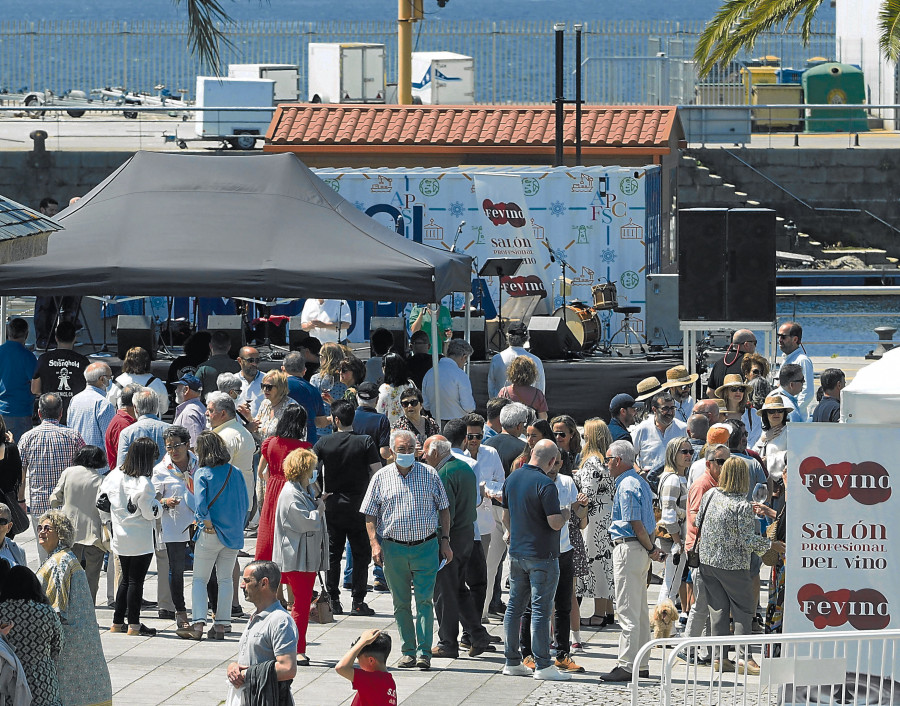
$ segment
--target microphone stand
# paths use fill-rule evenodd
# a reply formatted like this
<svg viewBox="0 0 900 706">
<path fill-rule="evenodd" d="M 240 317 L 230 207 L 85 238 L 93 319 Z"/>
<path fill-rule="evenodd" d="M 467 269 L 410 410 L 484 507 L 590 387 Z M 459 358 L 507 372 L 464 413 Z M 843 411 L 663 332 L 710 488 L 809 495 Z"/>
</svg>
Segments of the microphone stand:
<svg viewBox="0 0 900 706">
<path fill-rule="evenodd" d="M 561 279 L 560 283 L 562 302 L 562 309 L 567 306 L 566 300 L 565 285 L 566 280 L 565 275 L 566 268 L 571 266 L 561 254 L 559 258 L 561 270 Z M 549 253 L 551 262 L 557 262 L 557 255 L 552 248 L 548 241 L 544 240 L 543 242 Z"/>
</svg>

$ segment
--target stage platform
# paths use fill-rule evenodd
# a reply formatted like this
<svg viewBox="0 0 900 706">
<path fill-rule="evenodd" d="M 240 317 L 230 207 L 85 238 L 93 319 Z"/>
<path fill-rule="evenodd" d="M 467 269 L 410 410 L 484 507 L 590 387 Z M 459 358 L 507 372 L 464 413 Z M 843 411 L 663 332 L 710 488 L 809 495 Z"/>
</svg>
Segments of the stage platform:
<svg viewBox="0 0 900 706">
<path fill-rule="evenodd" d="M 564 413 L 572 415 L 580 425 L 590 417 L 598 416 L 608 419 L 609 402 L 616 393 L 625 392 L 634 395 L 638 381 L 650 376 L 665 380 L 665 370 L 681 363 L 681 358 L 667 355 L 653 356 L 637 356 L 626 358 L 596 355 L 580 360 L 545 361 L 544 366 L 547 385 L 547 398 L 551 416 Z M 487 400 L 487 379 L 490 361 L 475 361 L 470 364 L 470 376 L 478 411 L 483 414 Z M 172 360 L 158 358 L 152 362 L 152 373 L 165 382 Z M 121 360 L 114 356 L 99 358 L 91 355 L 89 347 L 79 347 L 79 351 L 95 360 L 107 362 L 116 374 L 121 370 Z M 281 367 L 282 359 L 260 361 L 260 369 L 264 371 Z M 355 354 L 362 359 L 369 358 L 369 348 L 354 344 Z M 267 349 L 263 347 L 260 352 L 265 356 Z"/>
</svg>

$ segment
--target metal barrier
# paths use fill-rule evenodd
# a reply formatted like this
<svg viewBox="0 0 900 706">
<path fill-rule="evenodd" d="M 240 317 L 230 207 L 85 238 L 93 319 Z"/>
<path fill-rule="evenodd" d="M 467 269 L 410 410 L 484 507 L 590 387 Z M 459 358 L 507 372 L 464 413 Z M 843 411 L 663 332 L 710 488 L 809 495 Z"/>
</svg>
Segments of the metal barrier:
<svg viewBox="0 0 900 706">
<path fill-rule="evenodd" d="M 0 66 L 1 88 L 11 91 L 52 89 L 57 95 L 72 89 L 87 91 L 112 85 L 145 91 L 160 83 L 193 94 L 196 76 L 211 73 L 190 53 L 186 22 L 28 21 L 0 20 Z M 590 21 L 583 24 L 583 55 L 585 59 L 584 100 L 594 104 L 670 104 L 695 102 L 696 73 L 692 56 L 705 22 L 645 21 Z M 476 103 L 548 103 L 554 96 L 554 21 L 426 21 L 416 24 L 414 51 L 448 50 L 475 57 Z M 299 66 L 301 97 L 306 97 L 307 49 L 309 42 L 369 42 L 385 44 L 385 74 L 391 82 L 397 75 L 397 24 L 387 15 L 385 21 L 240 21 L 220 27 L 228 42 L 221 45 L 222 63 L 287 63 Z M 837 57 L 834 23 L 815 21 L 810 28 L 809 45 L 805 47 L 796 28 L 762 33 L 751 56 L 778 55 L 783 65 L 805 68 L 808 57 Z M 727 82 L 736 69 L 730 69 L 711 80 Z M 751 54 L 743 52 L 737 60 L 750 60 Z M 565 81 L 574 80 L 570 70 Z"/>
<path fill-rule="evenodd" d="M 662 706 L 713 704 L 720 706 L 734 705 L 773 706 L 792 703 L 799 704 L 851 703 L 891 706 L 900 701 L 900 675 L 894 672 L 894 663 L 900 656 L 900 630 L 825 632 L 655 640 L 643 645 L 634 662 L 639 665 L 654 649 L 661 648 L 659 685 L 642 687 L 636 669 L 631 681 L 631 705 L 656 703 Z M 740 669 L 729 671 L 722 661 L 729 649 L 737 656 L 751 653 L 760 666 L 759 676 L 751 675 Z M 700 664 L 701 653 L 708 649 L 713 660 L 709 665 Z M 658 690 L 658 700 L 654 701 L 653 690 Z"/>
</svg>

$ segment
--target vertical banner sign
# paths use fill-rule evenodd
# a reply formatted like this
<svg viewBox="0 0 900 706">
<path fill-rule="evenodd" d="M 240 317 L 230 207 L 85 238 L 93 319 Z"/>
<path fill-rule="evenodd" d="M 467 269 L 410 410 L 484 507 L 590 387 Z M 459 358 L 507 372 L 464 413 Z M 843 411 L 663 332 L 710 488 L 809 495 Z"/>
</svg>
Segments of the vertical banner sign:
<svg viewBox="0 0 900 706">
<path fill-rule="evenodd" d="M 892 489 L 899 472 L 900 436 L 896 427 L 811 423 L 788 425 L 789 465 L 787 472 L 787 515 L 784 624 L 785 633 L 801 633 L 839 631 L 897 629 L 900 625 L 900 498 Z M 874 642 L 853 655 L 849 649 L 833 657 L 847 656 L 847 672 L 866 673 L 873 678 L 897 674 L 894 663 L 900 656 L 891 648 L 883 655 Z M 833 675 L 836 684 L 842 684 L 841 675 Z"/>
<path fill-rule="evenodd" d="M 593 286 L 608 282 L 616 284 L 619 305 L 639 305 L 643 310 L 630 321 L 637 332 L 644 334 L 646 276 L 659 268 L 660 168 L 652 165 L 641 167 L 544 168 L 538 167 L 316 169 L 314 173 L 363 212 L 408 238 L 430 246 L 449 250 L 456 239 L 457 250 L 475 258 L 479 266 L 489 257 L 522 257 L 525 262 L 516 277 L 504 285 L 504 307 L 511 296 L 539 295 L 535 314 L 551 313 L 574 299 L 593 305 Z M 490 319 L 498 304 L 500 281 L 487 277 L 485 309 Z M 598 314 L 605 333 L 615 332 L 621 323 L 621 315 L 603 309 Z M 453 302 L 457 309 L 463 304 L 461 294 Z"/>
</svg>

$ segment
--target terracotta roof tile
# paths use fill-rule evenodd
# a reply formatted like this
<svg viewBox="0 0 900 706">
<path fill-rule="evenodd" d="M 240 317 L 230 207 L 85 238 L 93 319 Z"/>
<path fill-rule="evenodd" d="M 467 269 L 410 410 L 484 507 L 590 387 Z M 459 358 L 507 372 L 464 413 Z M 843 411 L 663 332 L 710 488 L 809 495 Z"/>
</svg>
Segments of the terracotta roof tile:
<svg viewBox="0 0 900 706">
<path fill-rule="evenodd" d="M 344 146 L 407 145 L 478 147 L 551 146 L 555 144 L 555 109 L 551 106 L 425 106 L 314 104 L 289 104 L 279 106 L 269 130 L 271 145 L 340 145 Z M 582 113 L 582 134 L 584 147 L 622 147 L 667 148 L 677 108 L 665 106 L 640 107 L 632 106 L 612 107 L 584 106 Z M 575 140 L 575 109 L 567 106 L 564 121 L 564 143 L 571 146 Z"/>
</svg>

